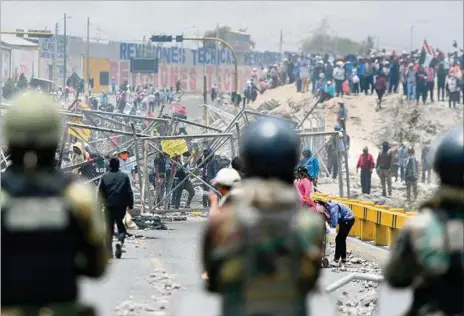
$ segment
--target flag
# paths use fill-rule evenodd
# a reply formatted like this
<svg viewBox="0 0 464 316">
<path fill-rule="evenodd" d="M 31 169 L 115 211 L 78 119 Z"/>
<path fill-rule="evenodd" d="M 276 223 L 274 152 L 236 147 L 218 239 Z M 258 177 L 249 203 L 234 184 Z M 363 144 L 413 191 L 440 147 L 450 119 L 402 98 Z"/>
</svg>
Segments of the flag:
<svg viewBox="0 0 464 316">
<path fill-rule="evenodd" d="M 429 67 L 433 59 L 435 54 L 432 46 L 428 44 L 426 40 L 425 39 L 422 47 L 420 56 L 419 60 L 419 64 L 425 67 Z"/>
</svg>

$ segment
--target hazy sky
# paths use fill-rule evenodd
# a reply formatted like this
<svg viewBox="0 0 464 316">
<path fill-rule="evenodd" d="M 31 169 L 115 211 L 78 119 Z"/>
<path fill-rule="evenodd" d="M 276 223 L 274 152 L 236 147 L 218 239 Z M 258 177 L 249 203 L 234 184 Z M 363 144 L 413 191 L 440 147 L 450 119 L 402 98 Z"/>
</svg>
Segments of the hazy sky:
<svg viewBox="0 0 464 316">
<path fill-rule="evenodd" d="M 234 1 L 171 1 L 167 2 L 159 1 L 59 1 L 1 1 L 1 30 L 15 30 L 16 28 L 53 29 L 56 22 L 60 22 L 60 33 L 63 29 L 63 12 L 72 17 L 68 22 L 68 34 L 84 36 L 86 32 L 86 18 L 91 17 L 91 36 L 114 40 L 138 40 L 155 33 L 196 35 L 219 25 L 229 25 L 235 28 L 245 27 L 257 43 L 257 50 L 279 51 L 279 31 L 283 28 L 284 40 L 284 50 L 294 50 L 299 48 L 299 41 L 308 33 L 317 26 L 322 18 L 327 17 L 331 26 L 331 33 L 361 41 L 369 34 L 377 37 L 380 47 L 402 49 L 410 47 L 411 25 L 416 24 L 414 31 L 414 42 L 416 47 L 420 47 L 422 41 L 425 37 L 432 46 L 450 50 L 453 39 L 463 46 L 464 10 L 463 1 L 328 1 L 321 2 L 299 1 L 250 1 L 246 2 Z"/>
</svg>

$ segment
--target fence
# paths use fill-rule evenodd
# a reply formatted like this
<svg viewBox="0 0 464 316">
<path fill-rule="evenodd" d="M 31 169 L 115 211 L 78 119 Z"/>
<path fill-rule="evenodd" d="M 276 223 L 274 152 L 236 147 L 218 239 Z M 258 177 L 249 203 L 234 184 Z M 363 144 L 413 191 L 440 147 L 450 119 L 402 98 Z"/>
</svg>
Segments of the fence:
<svg viewBox="0 0 464 316">
<path fill-rule="evenodd" d="M 219 169 L 229 165 L 233 158 L 238 155 L 240 147 L 239 139 L 245 127 L 252 122 L 267 115 L 254 111 L 242 109 L 235 115 L 218 107 L 205 105 L 208 114 L 206 120 L 210 124 L 206 125 L 175 115 L 164 114 L 161 108 L 158 118 L 81 109 L 73 113 L 62 111 L 64 131 L 57 157 L 57 165 L 65 171 L 81 175 L 88 182 L 97 183 L 105 171 L 110 157 L 124 151 L 128 151 L 128 160 L 121 156 L 121 169 L 130 175 L 137 203 L 142 211 L 199 211 L 208 209 L 208 190 L 216 190 L 210 183 Z M 310 145 L 313 155 L 319 160 L 322 178 L 331 172 L 338 178 L 339 184 L 340 196 L 344 196 L 342 171 L 343 151 L 338 144 L 340 138 L 338 134 L 333 132 L 325 132 L 325 122 L 321 113 L 311 113 L 312 109 L 303 120 L 282 118 L 295 126 L 301 137 L 302 149 Z M 2 150 L 2 166 L 6 163 L 8 154 Z"/>
</svg>

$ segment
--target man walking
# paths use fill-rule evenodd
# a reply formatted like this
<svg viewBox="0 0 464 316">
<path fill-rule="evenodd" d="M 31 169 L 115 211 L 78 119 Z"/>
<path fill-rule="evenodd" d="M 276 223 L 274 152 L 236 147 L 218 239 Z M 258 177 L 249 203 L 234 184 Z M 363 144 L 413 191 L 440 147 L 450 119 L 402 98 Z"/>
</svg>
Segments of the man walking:
<svg viewBox="0 0 464 316">
<path fill-rule="evenodd" d="M 389 143 L 385 141 L 382 144 L 382 149 L 377 158 L 376 167 L 377 173 L 380 178 L 382 187 L 382 194 L 385 198 L 387 196 L 386 191 L 388 185 L 388 195 L 391 196 L 392 190 L 391 167 L 392 169 L 392 158 L 391 153 L 389 149 Z"/>
<path fill-rule="evenodd" d="M 360 156 L 356 168 L 357 174 L 360 167 L 361 168 L 360 181 L 361 179 L 362 193 L 365 194 L 370 194 L 371 186 L 371 178 L 372 170 L 374 169 L 375 165 L 373 157 L 368 151 L 368 147 L 364 147 L 363 152 Z"/>
<path fill-rule="evenodd" d="M 109 171 L 102 176 L 99 186 L 99 190 L 100 198 L 102 198 L 107 216 L 109 233 L 108 234 L 108 246 L 111 251 L 111 256 L 113 253 L 112 244 L 112 240 L 115 223 L 117 225 L 118 233 L 118 241 L 116 245 L 115 254 L 116 258 L 120 258 L 122 253 L 122 248 L 126 235 L 126 230 L 123 221 L 126 211 L 126 207 L 130 211 L 133 209 L 134 199 L 129 176 L 125 173 L 119 170 L 120 164 L 119 160 L 116 156 L 110 159 L 109 166 Z"/>
<path fill-rule="evenodd" d="M 406 190 L 407 200 L 411 202 L 411 188 L 413 189 L 414 199 L 414 200 L 417 198 L 418 194 L 417 182 L 418 180 L 418 162 L 414 154 L 415 154 L 414 148 L 410 147 L 409 149 L 408 147 L 408 154 L 409 156 L 406 162 L 405 178 L 406 184 Z"/>
</svg>

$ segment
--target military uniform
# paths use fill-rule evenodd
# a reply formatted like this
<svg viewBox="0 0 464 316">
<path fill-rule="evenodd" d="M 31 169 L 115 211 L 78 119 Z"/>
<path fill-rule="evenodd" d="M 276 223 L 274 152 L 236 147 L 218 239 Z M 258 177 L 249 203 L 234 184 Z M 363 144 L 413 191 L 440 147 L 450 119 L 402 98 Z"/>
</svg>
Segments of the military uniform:
<svg viewBox="0 0 464 316">
<path fill-rule="evenodd" d="M 250 131 L 244 136 L 242 157 L 244 157 L 247 179 L 243 180 L 240 192 L 220 214 L 211 218 L 206 230 L 203 241 L 203 266 L 209 277 L 206 282 L 207 290 L 222 295 L 222 316 L 246 316 L 250 315 L 271 316 L 307 316 L 307 295 L 316 285 L 320 269 L 322 254 L 322 243 L 325 231 L 324 220 L 320 215 L 300 209 L 296 191 L 293 185 L 293 170 L 298 158 L 299 141 L 292 127 L 281 126 L 276 120 L 263 119 L 249 127 Z M 283 144 L 280 152 L 273 151 L 267 156 L 267 149 L 283 138 L 286 139 L 288 148 Z M 266 138 L 267 133 L 258 131 L 264 127 L 271 132 L 274 127 L 277 134 L 267 143 L 262 137 Z M 254 160 L 268 167 L 267 171 L 254 164 Z M 259 160 L 259 156 L 268 157 L 268 161 Z M 255 140 L 263 146 L 255 145 Z"/>
<path fill-rule="evenodd" d="M 103 214 L 97 207 L 95 193 L 91 186 L 80 183 L 70 175 L 54 169 L 54 154 L 60 138 L 60 117 L 55 107 L 46 97 L 33 94 L 18 98 L 4 117 L 3 133 L 11 153 L 12 165 L 2 174 L 1 189 L 1 220 L 2 274 L 1 285 L 2 315 L 28 316 L 37 315 L 71 316 L 76 315 L 95 315 L 93 308 L 77 303 L 77 277 L 81 275 L 98 278 L 103 274 L 108 260 L 105 250 L 105 226 Z"/>
<path fill-rule="evenodd" d="M 441 315 L 445 316 L 464 315 L 464 158 L 463 133 L 462 128 L 445 137 L 438 147 L 435 156 L 434 168 L 441 180 L 441 186 L 435 194 L 421 208 L 418 215 L 409 219 L 400 233 L 392 250 L 390 259 L 384 270 L 384 275 L 388 284 L 395 288 L 413 287 L 413 303 L 406 315 L 417 316 L 424 316 Z"/>
</svg>

